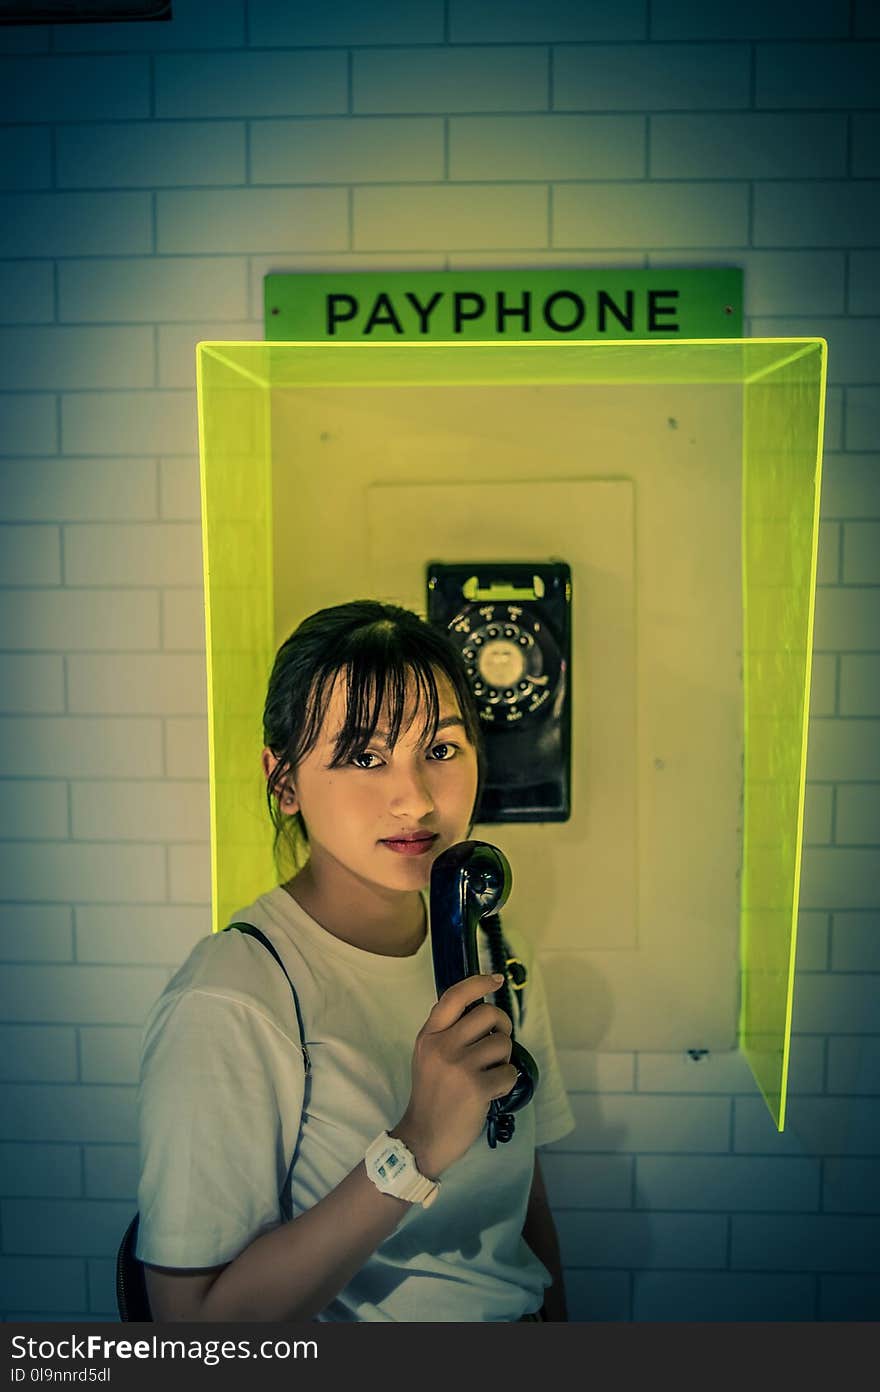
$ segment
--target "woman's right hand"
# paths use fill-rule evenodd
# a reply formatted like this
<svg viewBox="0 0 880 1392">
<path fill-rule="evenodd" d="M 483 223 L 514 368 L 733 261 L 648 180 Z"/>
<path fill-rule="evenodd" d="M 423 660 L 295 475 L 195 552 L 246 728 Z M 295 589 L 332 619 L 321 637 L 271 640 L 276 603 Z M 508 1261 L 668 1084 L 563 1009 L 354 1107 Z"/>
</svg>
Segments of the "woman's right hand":
<svg viewBox="0 0 880 1392">
<path fill-rule="evenodd" d="M 419 1171 L 434 1180 L 469 1149 L 484 1125 L 491 1100 L 507 1095 L 519 1077 L 516 1067 L 510 1063 L 512 1023 L 505 1011 L 487 1002 L 466 1008 L 497 989 L 497 981 L 490 973 L 470 976 L 449 987 L 436 1002 L 415 1040 L 412 1061 L 412 1089 L 406 1111 L 398 1124 L 388 1132 L 404 1142 L 414 1154 Z"/>
</svg>

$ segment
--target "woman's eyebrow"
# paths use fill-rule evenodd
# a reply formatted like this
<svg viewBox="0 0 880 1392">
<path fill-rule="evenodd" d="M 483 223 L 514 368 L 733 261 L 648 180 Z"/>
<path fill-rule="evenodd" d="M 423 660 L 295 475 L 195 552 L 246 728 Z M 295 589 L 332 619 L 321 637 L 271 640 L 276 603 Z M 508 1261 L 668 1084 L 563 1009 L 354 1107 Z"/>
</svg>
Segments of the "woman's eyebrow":
<svg viewBox="0 0 880 1392">
<path fill-rule="evenodd" d="M 436 732 L 456 725 L 465 728 L 463 719 L 458 715 L 450 715 L 439 720 L 436 728 Z M 376 729 L 373 733 L 373 737 L 378 738 L 388 747 L 389 732 L 381 729 Z M 361 731 L 362 737 L 367 738 L 370 733 L 367 731 Z"/>
</svg>

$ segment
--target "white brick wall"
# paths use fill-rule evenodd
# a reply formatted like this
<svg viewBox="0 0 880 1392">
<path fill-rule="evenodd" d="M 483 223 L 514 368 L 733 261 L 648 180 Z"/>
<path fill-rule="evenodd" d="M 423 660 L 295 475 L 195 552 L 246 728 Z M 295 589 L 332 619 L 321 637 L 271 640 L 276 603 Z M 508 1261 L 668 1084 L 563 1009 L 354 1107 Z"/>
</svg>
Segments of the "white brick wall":
<svg viewBox="0 0 880 1392">
<path fill-rule="evenodd" d="M 113 1256 L 136 1199 L 135 1102 L 141 1021 L 164 983 L 209 926 L 206 729 L 193 344 L 202 337 L 261 338 L 261 280 L 269 269 L 740 264 L 745 270 L 747 333 L 825 335 L 831 345 L 803 880 L 787 1129 L 779 1135 L 741 1057 L 560 1053 L 579 1126 L 543 1156 L 563 1252 L 572 1319 L 581 1320 L 876 1320 L 880 1315 L 880 606 L 880 118 L 876 94 L 880 25 L 873 0 L 596 0 L 379 0 L 175 0 L 173 23 L 0 29 L 0 994 L 0 1305 L 6 1319 L 113 1319 Z"/>
</svg>

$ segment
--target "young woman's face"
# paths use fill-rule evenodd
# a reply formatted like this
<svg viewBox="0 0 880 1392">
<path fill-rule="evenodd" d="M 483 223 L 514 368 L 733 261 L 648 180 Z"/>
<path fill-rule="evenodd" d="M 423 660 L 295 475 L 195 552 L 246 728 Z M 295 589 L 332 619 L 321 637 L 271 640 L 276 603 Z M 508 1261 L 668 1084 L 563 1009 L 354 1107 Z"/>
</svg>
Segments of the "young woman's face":
<svg viewBox="0 0 880 1392">
<path fill-rule="evenodd" d="M 280 804 L 283 813 L 301 812 L 308 832 L 310 851 L 315 868 L 333 862 L 379 886 L 408 891 L 429 884 L 431 864 L 442 851 L 467 837 L 476 796 L 478 776 L 477 753 L 466 732 L 455 691 L 445 674 L 435 669 L 439 700 L 439 725 L 433 742 L 420 743 L 426 711 L 414 707 L 417 689 L 412 681 L 403 722 L 393 751 L 387 747 L 384 736 L 389 723 L 387 710 L 383 712 L 373 737 L 343 766 L 328 768 L 345 715 L 346 679 L 342 673 L 332 689 L 318 742 L 289 778 L 293 790 L 282 794 Z M 263 750 L 264 771 L 268 774 L 276 761 L 270 750 Z M 432 840 L 394 842 L 396 838 L 423 837 L 430 832 Z"/>
</svg>

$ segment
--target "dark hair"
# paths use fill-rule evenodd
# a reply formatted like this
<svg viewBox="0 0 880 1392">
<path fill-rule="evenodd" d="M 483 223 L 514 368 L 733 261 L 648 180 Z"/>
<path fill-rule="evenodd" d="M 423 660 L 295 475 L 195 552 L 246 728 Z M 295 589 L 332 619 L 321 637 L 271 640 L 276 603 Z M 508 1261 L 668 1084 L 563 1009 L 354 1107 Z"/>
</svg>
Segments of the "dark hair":
<svg viewBox="0 0 880 1392">
<path fill-rule="evenodd" d="M 275 832 L 274 851 L 277 866 L 279 842 L 284 835 L 296 867 L 301 869 L 309 836 L 300 812 L 286 816 L 276 801 L 279 782 L 315 747 L 324 717 L 329 691 L 338 672 L 345 671 L 348 683 L 346 714 L 329 767 L 343 765 L 372 738 L 387 694 L 390 714 L 389 745 L 395 747 L 403 720 L 408 678 L 414 676 L 420 693 L 415 707 L 428 706 L 422 738 L 433 739 L 440 716 L 435 668 L 444 673 L 455 691 L 468 737 L 478 753 L 478 784 L 474 807 L 478 806 L 486 770 L 485 755 L 479 715 L 462 656 L 448 634 L 403 607 L 372 600 L 357 600 L 317 611 L 302 621 L 277 652 L 269 682 L 263 717 L 263 742 L 279 760 L 267 781 L 266 797 Z"/>
</svg>

